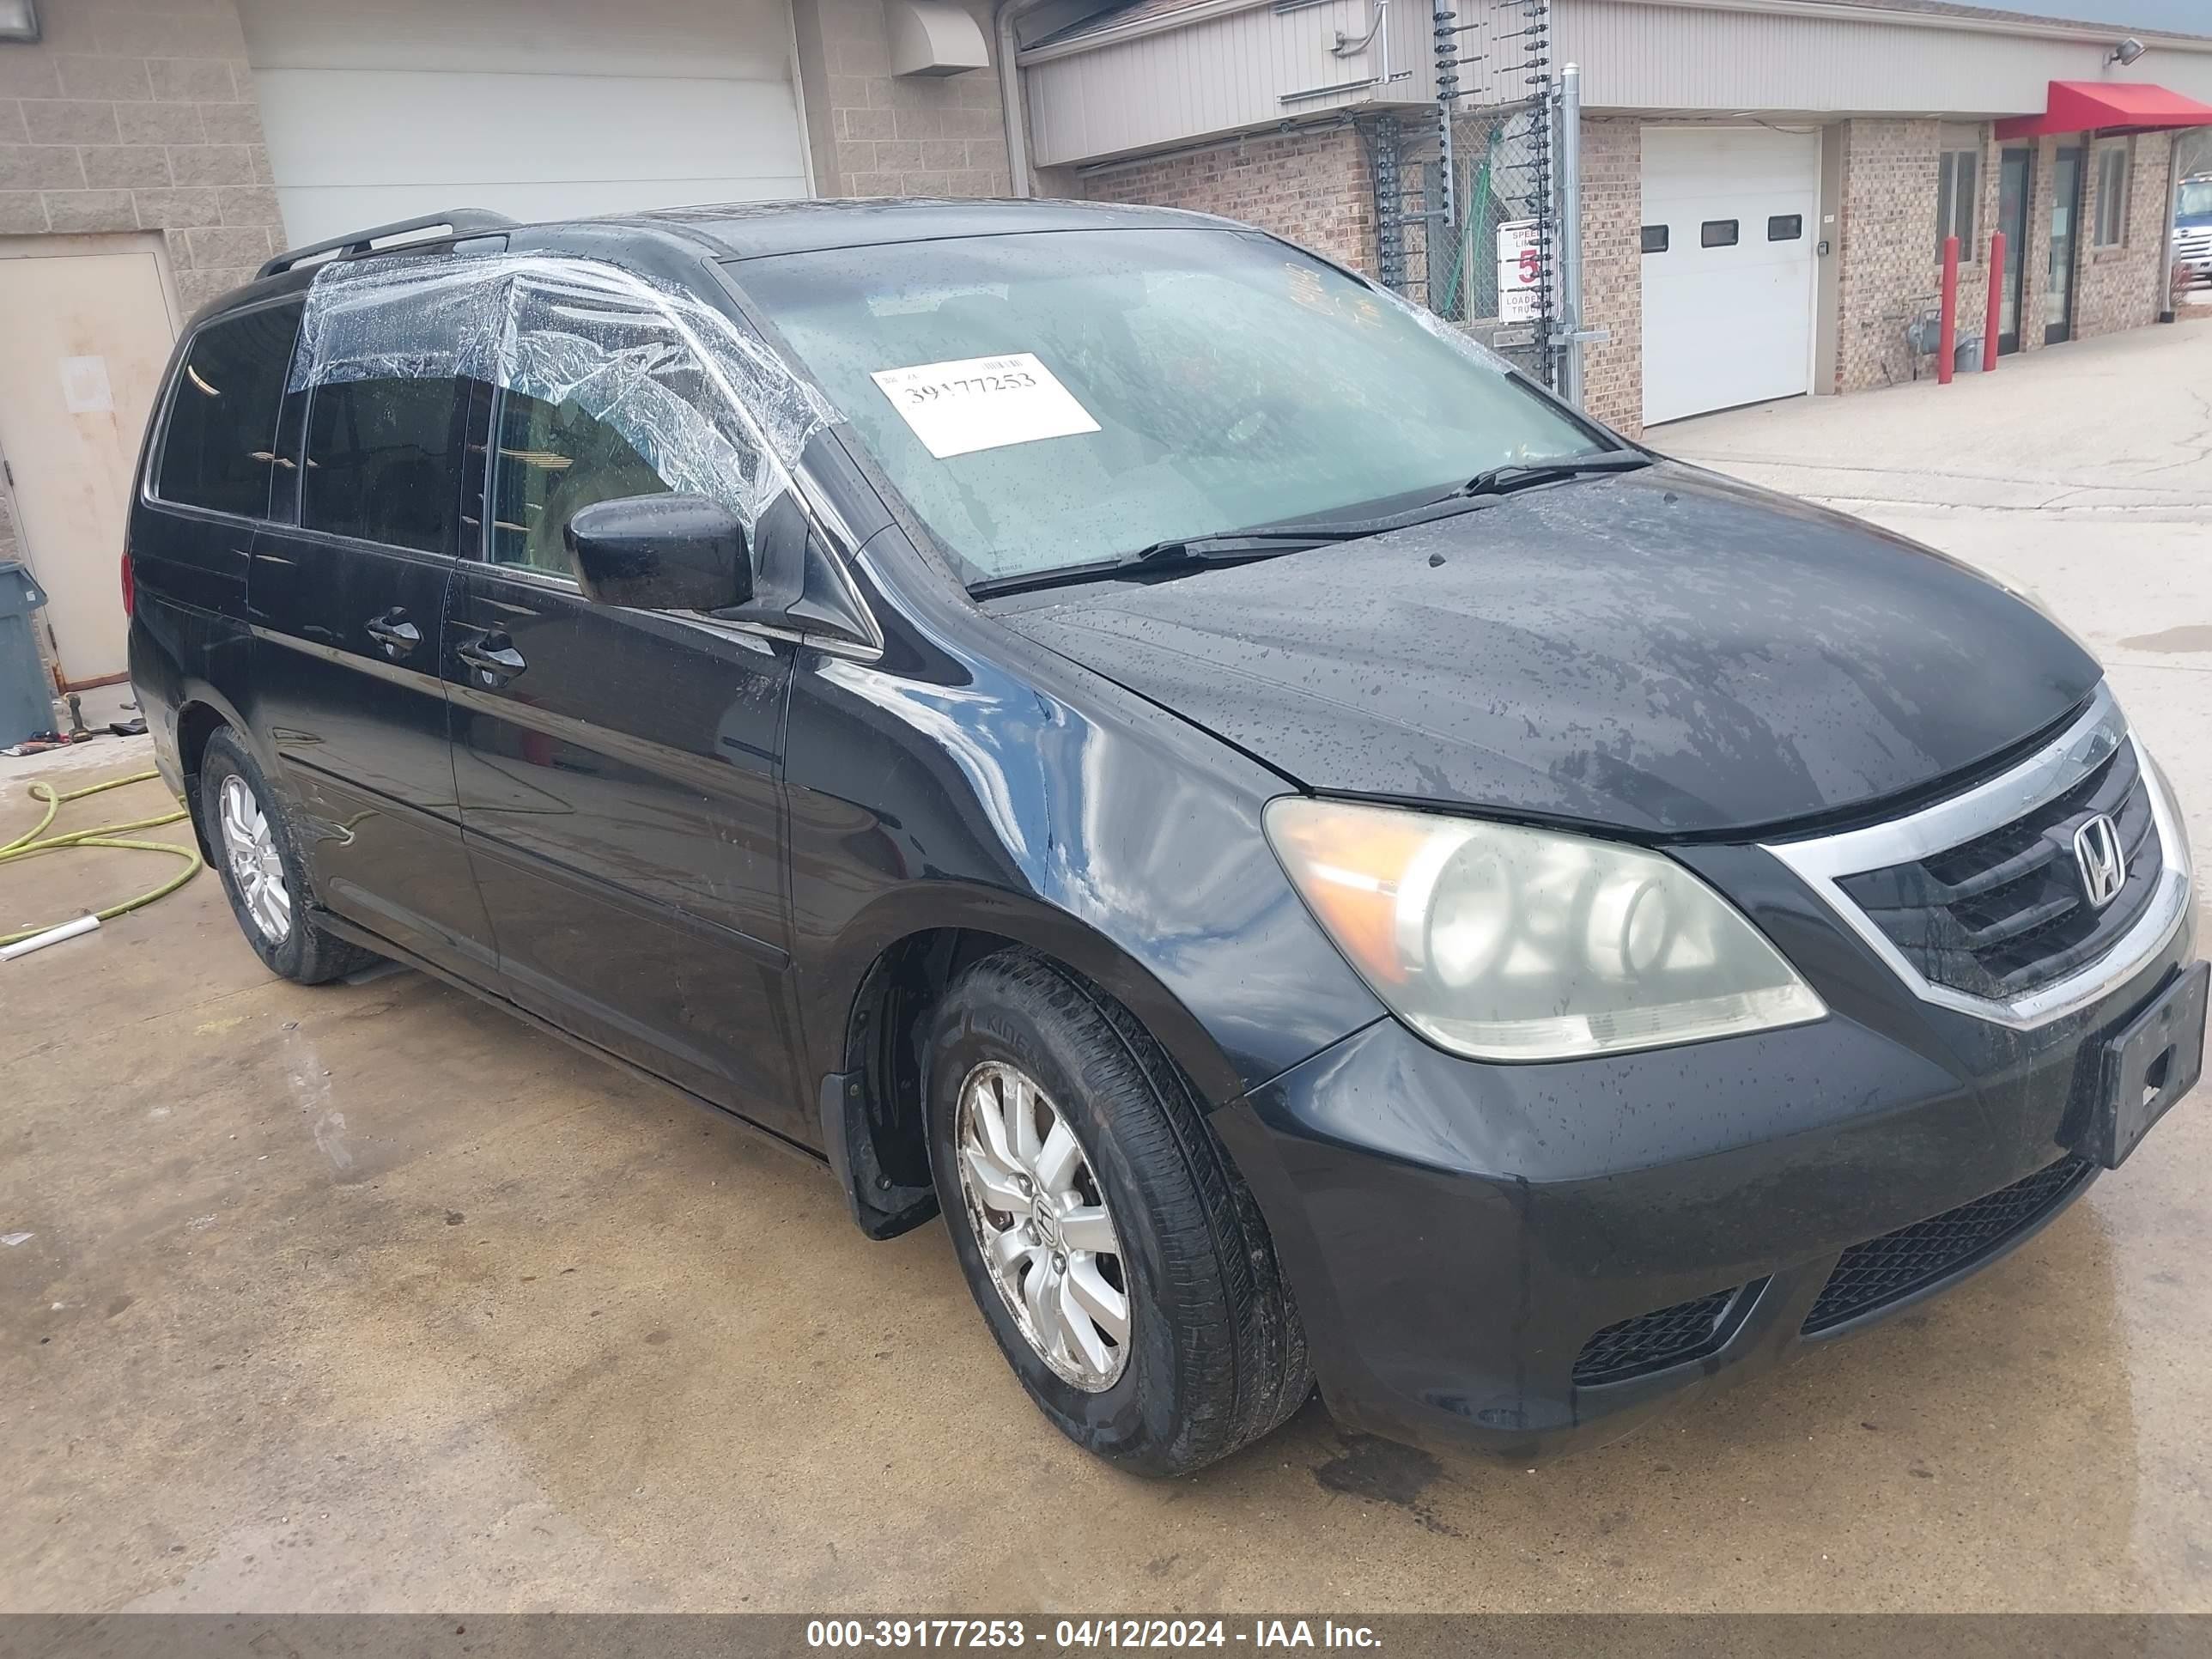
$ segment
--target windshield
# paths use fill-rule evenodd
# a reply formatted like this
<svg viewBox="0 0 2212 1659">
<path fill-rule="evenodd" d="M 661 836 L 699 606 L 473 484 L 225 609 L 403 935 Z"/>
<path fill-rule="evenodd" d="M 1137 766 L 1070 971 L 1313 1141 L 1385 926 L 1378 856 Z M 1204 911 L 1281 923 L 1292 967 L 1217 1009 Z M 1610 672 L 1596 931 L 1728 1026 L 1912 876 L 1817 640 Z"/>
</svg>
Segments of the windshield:
<svg viewBox="0 0 2212 1659">
<path fill-rule="evenodd" d="M 1489 467 L 1593 453 L 1609 444 L 1520 384 L 1472 345 L 1434 333 L 1411 308 L 1267 236 L 1224 229 L 1159 229 L 1030 233 L 799 253 L 746 260 L 736 273 L 853 424 L 912 507 L 975 582 L 1097 562 L 1160 542 L 1293 520 L 1343 517 L 1449 489 Z"/>
<path fill-rule="evenodd" d="M 2190 218 L 2212 217 L 2212 178 L 2185 180 L 2178 189 L 2177 216 Z"/>
</svg>

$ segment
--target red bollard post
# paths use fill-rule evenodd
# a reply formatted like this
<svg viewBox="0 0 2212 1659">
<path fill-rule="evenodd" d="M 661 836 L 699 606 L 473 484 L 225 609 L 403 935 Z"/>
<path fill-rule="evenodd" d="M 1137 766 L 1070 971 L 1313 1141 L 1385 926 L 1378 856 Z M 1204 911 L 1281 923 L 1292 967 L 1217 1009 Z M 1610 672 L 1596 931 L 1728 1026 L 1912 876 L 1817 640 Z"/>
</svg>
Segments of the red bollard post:
<svg viewBox="0 0 2212 1659">
<path fill-rule="evenodd" d="M 2007 238 L 2001 229 L 1991 234 L 1989 280 L 1983 350 L 1983 373 L 1993 372 L 1997 365 L 1999 334 L 2001 330 L 2002 297 Z"/>
<path fill-rule="evenodd" d="M 1937 379 L 1940 385 L 1950 385 L 1954 378 L 1956 343 L 1957 312 L 1957 292 L 1960 256 L 1960 240 L 1955 234 L 1947 237 L 1944 246 L 1942 305 Z"/>
</svg>

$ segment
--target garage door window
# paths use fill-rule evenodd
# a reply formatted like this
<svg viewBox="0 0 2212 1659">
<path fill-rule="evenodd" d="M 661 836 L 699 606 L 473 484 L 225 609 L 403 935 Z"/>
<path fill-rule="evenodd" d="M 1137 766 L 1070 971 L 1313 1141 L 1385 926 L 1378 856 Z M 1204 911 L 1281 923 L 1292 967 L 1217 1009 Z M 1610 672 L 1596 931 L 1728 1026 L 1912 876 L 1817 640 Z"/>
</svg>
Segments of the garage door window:
<svg viewBox="0 0 2212 1659">
<path fill-rule="evenodd" d="M 1705 221 L 1701 227 L 1701 246 L 1709 247 L 1737 246 L 1739 240 L 1739 222 L 1735 219 Z"/>
<path fill-rule="evenodd" d="M 1803 223 L 1802 215 L 1771 216 L 1767 222 L 1767 240 L 1771 242 L 1798 240 L 1802 238 Z"/>
<path fill-rule="evenodd" d="M 265 516 L 269 506 L 276 422 L 301 317 L 301 306 L 292 304 L 263 308 L 208 325 L 195 336 L 173 393 L 155 477 L 155 494 L 166 501 L 249 516 Z"/>
<path fill-rule="evenodd" d="M 1645 225 L 1642 228 L 1641 252 L 1647 254 L 1668 252 L 1669 245 L 1669 227 L 1664 224 Z"/>
</svg>

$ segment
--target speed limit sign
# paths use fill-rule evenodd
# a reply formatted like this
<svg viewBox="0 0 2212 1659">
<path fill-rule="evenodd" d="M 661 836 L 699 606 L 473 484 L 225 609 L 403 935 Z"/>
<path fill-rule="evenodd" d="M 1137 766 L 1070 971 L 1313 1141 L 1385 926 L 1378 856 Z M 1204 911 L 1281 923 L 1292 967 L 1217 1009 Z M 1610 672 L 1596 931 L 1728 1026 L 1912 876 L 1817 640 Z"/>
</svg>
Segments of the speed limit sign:
<svg viewBox="0 0 2212 1659">
<path fill-rule="evenodd" d="M 1536 219 L 1501 222 L 1497 228 L 1497 276 L 1500 320 L 1509 322 L 1534 320 L 1539 314 L 1543 264 Z"/>
</svg>

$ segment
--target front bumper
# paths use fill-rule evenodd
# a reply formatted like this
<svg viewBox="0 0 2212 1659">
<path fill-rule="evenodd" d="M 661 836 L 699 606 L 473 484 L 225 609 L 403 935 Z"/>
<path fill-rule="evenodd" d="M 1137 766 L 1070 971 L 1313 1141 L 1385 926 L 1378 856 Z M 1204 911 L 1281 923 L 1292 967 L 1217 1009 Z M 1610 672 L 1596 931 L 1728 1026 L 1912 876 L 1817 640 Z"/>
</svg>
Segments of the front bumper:
<svg viewBox="0 0 2212 1659">
<path fill-rule="evenodd" d="M 1679 854 L 1749 911 L 1822 994 L 1832 1015 L 1811 1025 L 1631 1055 L 1520 1066 L 1470 1062 L 1440 1053 L 1389 1018 L 1366 1027 L 1216 1114 L 1214 1122 L 1265 1212 L 1305 1322 L 1325 1399 L 1346 1426 L 1416 1443 L 1465 1444 L 1522 1460 L 1617 1437 L 1668 1402 L 1770 1366 L 1804 1343 L 1842 1334 L 1960 1279 L 2030 1236 L 2085 1189 L 2094 1170 L 2060 1163 L 2086 1131 L 2098 1097 L 2098 1040 L 2123 1026 L 2194 957 L 2193 908 L 2164 941 L 2095 1000 L 2030 1030 L 2011 1029 L 1917 1000 L 1790 873 L 1757 848 L 1705 848 Z M 1832 1297 L 1806 1335 L 1807 1321 L 1848 1249 L 2012 1187 L 2051 1170 L 1999 1237 L 1939 1279 L 1834 1322 Z M 1710 1335 L 1692 1358 L 1611 1381 L 1577 1381 L 1577 1361 L 1594 1336 L 1622 1321 L 1717 1296 Z"/>
</svg>

